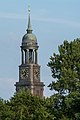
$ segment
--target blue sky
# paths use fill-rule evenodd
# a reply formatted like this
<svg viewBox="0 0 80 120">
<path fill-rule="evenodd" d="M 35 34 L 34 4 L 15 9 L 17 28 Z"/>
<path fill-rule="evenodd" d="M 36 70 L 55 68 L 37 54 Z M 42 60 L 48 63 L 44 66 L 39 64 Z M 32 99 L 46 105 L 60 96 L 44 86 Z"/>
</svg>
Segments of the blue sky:
<svg viewBox="0 0 80 120">
<path fill-rule="evenodd" d="M 3 99 L 8 99 L 14 94 L 15 90 L 14 84 L 18 81 L 18 67 L 20 64 L 21 56 L 20 47 L 23 35 L 26 33 L 28 12 L 27 13 L 28 7 L 28 3 L 30 3 L 31 9 L 31 21 L 33 32 L 37 37 L 39 45 L 39 51 L 38 49 L 39 57 L 39 63 L 41 66 L 41 80 L 44 81 L 45 85 L 46 85 L 44 94 L 46 95 L 44 96 L 49 96 L 54 92 L 51 92 L 47 86 L 53 79 L 52 79 L 50 70 L 47 66 L 49 59 L 53 52 L 58 52 L 58 45 L 62 44 L 64 40 L 66 40 L 70 41 L 76 38 L 80 38 L 80 0 L 12 0 L 14 1 L 9 0 L 5 1 L 6 0 L 2 0 L 1 2 L 0 0 L 0 97 L 5 98 Z"/>
</svg>

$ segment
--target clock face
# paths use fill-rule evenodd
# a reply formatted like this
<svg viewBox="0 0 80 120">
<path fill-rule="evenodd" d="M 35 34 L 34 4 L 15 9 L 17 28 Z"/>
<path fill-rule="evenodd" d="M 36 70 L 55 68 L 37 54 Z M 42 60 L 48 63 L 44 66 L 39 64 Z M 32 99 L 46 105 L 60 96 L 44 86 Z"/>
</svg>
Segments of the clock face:
<svg viewBox="0 0 80 120">
<path fill-rule="evenodd" d="M 24 68 L 20 70 L 20 78 L 23 79 L 27 79 L 29 74 L 28 69 Z"/>
<path fill-rule="evenodd" d="M 35 69 L 34 72 L 34 78 L 35 80 L 39 80 L 40 78 L 40 70 L 39 69 Z"/>
</svg>

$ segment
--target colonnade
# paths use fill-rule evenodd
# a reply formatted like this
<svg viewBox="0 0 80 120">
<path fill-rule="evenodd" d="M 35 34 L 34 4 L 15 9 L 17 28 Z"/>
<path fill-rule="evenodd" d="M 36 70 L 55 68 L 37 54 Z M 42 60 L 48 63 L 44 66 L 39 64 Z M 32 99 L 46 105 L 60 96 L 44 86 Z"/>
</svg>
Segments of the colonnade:
<svg viewBox="0 0 80 120">
<path fill-rule="evenodd" d="M 38 64 L 38 50 L 37 49 L 33 50 L 35 49 L 21 49 L 22 55 L 22 64 L 27 64 L 31 63 L 34 64 Z"/>
</svg>

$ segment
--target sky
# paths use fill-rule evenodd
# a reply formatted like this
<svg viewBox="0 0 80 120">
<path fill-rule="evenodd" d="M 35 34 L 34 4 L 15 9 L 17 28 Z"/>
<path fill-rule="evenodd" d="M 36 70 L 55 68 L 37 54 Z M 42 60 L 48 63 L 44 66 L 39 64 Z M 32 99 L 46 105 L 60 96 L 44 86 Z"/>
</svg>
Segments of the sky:
<svg viewBox="0 0 80 120">
<path fill-rule="evenodd" d="M 58 46 L 62 44 L 64 40 L 72 41 L 73 40 L 77 38 L 80 38 L 80 0 L 5 0 L 1 0 L 0 3 L 0 97 L 4 99 L 9 99 L 13 96 L 15 92 L 15 88 L 14 84 L 18 81 L 19 81 L 19 67 L 18 67 L 21 63 L 21 52 L 20 47 L 22 40 L 23 35 L 26 33 L 28 16 L 28 6 L 30 3 L 31 13 L 31 23 L 33 31 L 37 38 L 39 46 L 38 53 L 39 64 L 41 65 L 41 79 L 45 84 L 45 86 L 44 95 L 49 97 L 49 96 L 53 94 L 54 92 L 49 90 L 48 85 L 54 80 L 51 76 L 51 72 L 50 69 L 47 65 L 50 60 L 50 56 L 54 53 L 58 53 Z"/>
</svg>

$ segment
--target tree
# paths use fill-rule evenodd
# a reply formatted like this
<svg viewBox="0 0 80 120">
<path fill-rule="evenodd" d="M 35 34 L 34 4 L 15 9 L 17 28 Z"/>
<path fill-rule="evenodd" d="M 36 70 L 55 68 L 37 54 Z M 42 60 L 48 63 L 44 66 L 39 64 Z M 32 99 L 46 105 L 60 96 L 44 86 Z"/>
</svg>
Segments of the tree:
<svg viewBox="0 0 80 120">
<path fill-rule="evenodd" d="M 54 95 L 52 96 L 51 96 L 54 102 L 53 103 L 55 104 L 52 104 L 53 108 L 51 106 L 51 112 L 56 113 L 55 115 L 54 113 L 55 119 L 56 120 L 80 120 L 80 107 L 79 109 L 80 103 L 80 39 L 75 39 L 75 40 L 70 42 L 66 41 L 62 42 L 64 43 L 58 47 L 59 52 L 58 54 L 54 53 L 53 54 L 50 58 L 50 62 L 48 62 L 48 66 L 50 67 L 52 74 L 52 76 L 55 80 L 50 83 L 49 86 L 51 90 L 55 90 L 56 91 Z M 54 109 L 57 112 L 53 112 Z"/>
<path fill-rule="evenodd" d="M 49 111 L 48 111 L 46 106 L 46 102 L 45 98 L 41 99 L 41 98 L 37 96 L 33 96 L 30 92 L 29 90 L 24 90 L 22 91 L 17 93 L 10 99 L 11 100 L 7 102 L 7 104 L 9 107 L 12 113 L 13 113 L 11 117 L 9 118 L 12 120 L 38 120 L 36 119 L 41 120 L 45 120 L 49 119 L 50 120 L 54 120 L 54 114 L 52 117 L 51 115 Z"/>
<path fill-rule="evenodd" d="M 60 54 L 56 54 L 54 53 L 52 57 L 51 55 L 50 62 L 48 62 L 48 66 L 51 68 L 52 76 L 52 77 L 56 79 L 56 81 L 54 81 L 49 85 L 50 89 L 54 89 L 56 91 L 61 94 L 65 94 L 75 91 L 80 91 L 80 39 L 76 39 L 76 40 L 70 42 L 66 41 L 64 41 L 64 43 L 58 47 L 59 53 Z"/>
<path fill-rule="evenodd" d="M 6 100 L 5 102 L 4 100 L 0 98 L 0 120 L 11 120 L 10 117 L 12 113 L 11 112 L 9 108 L 6 104 Z"/>
<path fill-rule="evenodd" d="M 80 120 L 80 92 L 76 91 L 77 92 L 73 92 L 69 94 L 69 95 L 65 97 L 65 105 L 66 109 L 65 110 L 64 115 L 70 117 L 68 118 L 72 118 L 72 120 Z"/>
</svg>

